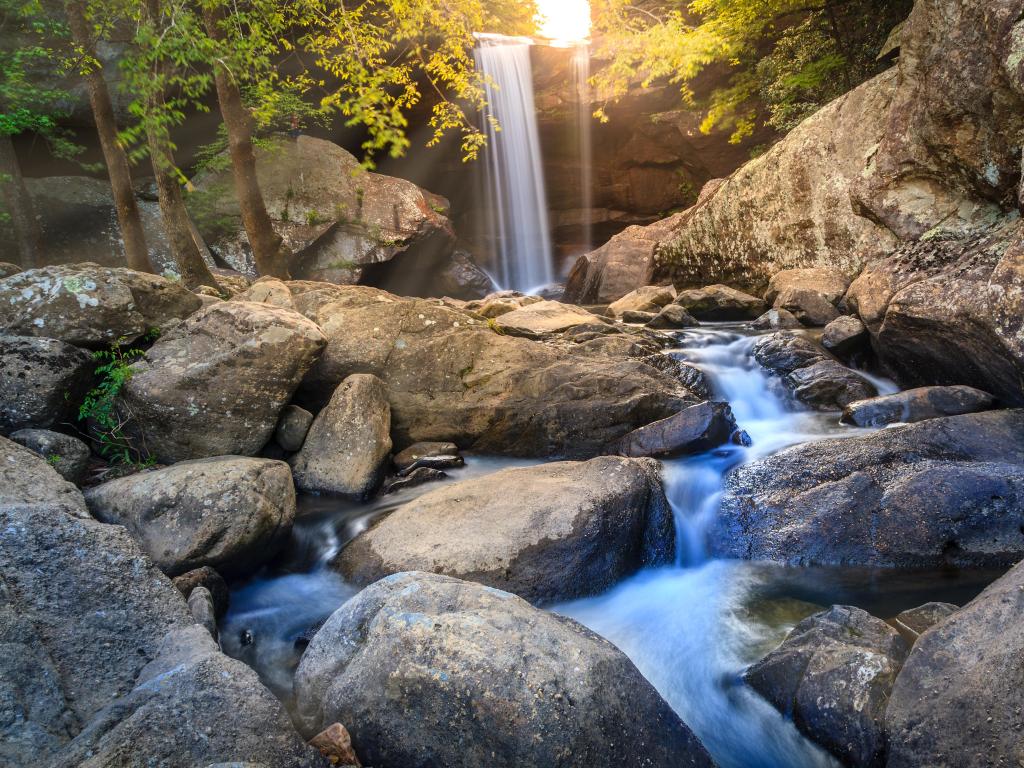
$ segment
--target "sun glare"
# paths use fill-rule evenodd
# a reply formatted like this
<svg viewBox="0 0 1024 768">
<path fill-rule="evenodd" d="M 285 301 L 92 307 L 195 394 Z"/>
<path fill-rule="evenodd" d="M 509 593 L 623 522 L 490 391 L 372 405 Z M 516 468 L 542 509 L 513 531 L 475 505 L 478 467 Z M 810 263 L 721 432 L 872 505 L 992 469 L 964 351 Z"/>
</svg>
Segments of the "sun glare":
<svg viewBox="0 0 1024 768">
<path fill-rule="evenodd" d="M 540 35 L 557 44 L 571 44 L 585 41 L 589 39 L 591 27 L 590 4 L 588 0 L 537 0 L 538 10 L 538 23 Z"/>
</svg>

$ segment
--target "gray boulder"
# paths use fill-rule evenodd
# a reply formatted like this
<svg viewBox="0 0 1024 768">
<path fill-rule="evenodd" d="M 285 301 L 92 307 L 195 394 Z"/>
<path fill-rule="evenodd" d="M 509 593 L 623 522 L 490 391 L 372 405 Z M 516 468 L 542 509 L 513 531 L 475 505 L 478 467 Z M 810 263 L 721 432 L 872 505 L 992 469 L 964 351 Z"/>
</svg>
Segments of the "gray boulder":
<svg viewBox="0 0 1024 768">
<path fill-rule="evenodd" d="M 645 565 L 670 562 L 674 551 L 674 531 L 671 513 L 663 493 L 655 462 L 602 456 L 586 462 L 564 462 L 507 470 L 436 489 L 399 508 L 349 544 L 333 563 L 348 580 L 364 586 L 386 575 L 409 570 L 427 571 L 465 578 L 515 593 L 534 603 L 551 603 L 600 592 Z"/>
<path fill-rule="evenodd" d="M 923 633 L 957 611 L 960 607 L 953 604 L 940 602 L 930 602 L 917 607 L 903 611 L 888 621 L 897 630 L 908 644 L 912 646 Z"/>
<path fill-rule="evenodd" d="M 756 342 L 752 351 L 755 359 L 761 366 L 781 376 L 783 384 L 790 390 L 796 399 L 814 408 L 822 410 L 840 410 L 851 402 L 876 396 L 877 391 L 874 385 L 851 369 L 838 362 L 808 338 L 793 331 L 781 331 L 763 337 Z"/>
<path fill-rule="evenodd" d="M 316 325 L 295 312 L 263 304 L 228 301 L 201 310 L 157 342 L 142 360 L 136 363 L 121 396 L 130 420 L 125 430 L 136 438 L 136 444 L 163 463 L 226 455 L 254 455 L 271 439 L 279 414 L 323 349 L 326 340 Z"/>
<path fill-rule="evenodd" d="M 747 683 L 784 714 L 791 718 L 800 731 L 834 755 L 845 765 L 865 768 L 883 766 L 886 744 L 884 726 L 885 712 L 891 690 L 908 652 L 908 646 L 894 628 L 856 607 L 834 606 L 800 622 L 777 649 L 747 670 L 744 676 Z"/>
<path fill-rule="evenodd" d="M 82 493 L 71 483 L 66 481 L 47 460 L 34 451 L 0 436 L 0 504 L 52 503 L 59 504 L 81 517 L 89 517 Z"/>
<path fill-rule="evenodd" d="M 300 450 L 313 423 L 315 417 L 310 412 L 294 404 L 289 404 L 282 409 L 274 434 L 274 438 L 280 447 L 286 451 L 293 452 Z"/>
<path fill-rule="evenodd" d="M 686 408 L 672 416 L 637 429 L 624 437 L 618 444 L 615 452 L 625 456 L 665 458 L 704 451 L 721 445 L 729 441 L 737 426 L 728 403 L 706 401 Z"/>
<path fill-rule="evenodd" d="M 870 340 L 870 335 L 865 325 L 859 318 L 847 315 L 843 315 L 828 323 L 823 332 L 821 342 L 825 349 L 839 357 L 845 359 L 867 348 Z"/>
<path fill-rule="evenodd" d="M 691 315 L 701 321 L 736 321 L 757 319 L 767 308 L 765 302 L 761 299 L 725 285 L 718 284 L 707 286 L 703 288 L 680 291 L 674 302 L 681 306 Z"/>
<path fill-rule="evenodd" d="M 110 481 L 87 491 L 86 499 L 93 516 L 104 522 L 125 526 L 164 572 L 176 576 L 204 566 L 210 566 L 225 574 L 247 574 L 273 556 L 289 535 L 296 509 L 295 493 L 289 468 L 284 462 L 238 457 L 221 457 L 180 463 L 169 467 Z"/>
<path fill-rule="evenodd" d="M 300 662 L 295 681 L 297 721 L 303 734 L 310 738 L 335 721 L 346 724 L 361 762 L 381 768 L 544 766 L 593 766 L 608 762 L 610 745 L 614 745 L 615 763 L 622 766 L 709 766 L 713 763 L 700 743 L 626 657 L 611 644 L 572 621 L 535 608 L 507 592 L 438 575 L 404 572 L 377 582 L 343 605 L 315 635 Z"/>
<path fill-rule="evenodd" d="M 386 387 L 377 377 L 369 374 L 354 374 L 344 380 L 334 393 L 330 401 L 315 418 L 300 451 L 290 459 L 297 487 L 308 492 L 326 492 L 357 498 L 365 498 L 379 486 L 392 445 L 390 436 L 391 416 Z"/>
<path fill-rule="evenodd" d="M 1024 760 L 1024 744 L 1020 713 L 1024 707 L 1024 671 L 1020 662 L 1024 654 L 1024 566 L 1017 566 L 975 599 L 925 632 L 917 641 L 894 686 L 885 720 L 889 736 L 889 767 L 979 768 L 983 766 L 1014 765 Z"/>
<path fill-rule="evenodd" d="M 87 470 L 91 454 L 89 448 L 82 440 L 66 434 L 40 429 L 21 429 L 9 435 L 11 440 L 33 451 L 42 457 L 67 481 L 78 484 Z"/>
<path fill-rule="evenodd" d="M 123 268 L 106 268 L 90 262 L 28 270 L 0 280 L 0 332 L 13 335 L 45 337 L 61 340 L 78 346 L 99 347 L 122 339 L 133 341 L 155 329 L 163 328 L 175 321 L 186 318 L 201 307 L 201 300 L 178 282 L 154 275 Z"/>
<path fill-rule="evenodd" d="M 28 427 L 49 428 L 76 416 L 74 409 L 88 390 L 94 366 L 89 354 L 71 345 L 55 339 L 0 335 L 0 433 L 4 434 Z"/>
<path fill-rule="evenodd" d="M 804 564 L 842 564 L 887 567 L 994 567 L 1013 564 L 1024 556 L 1024 411 L 1012 410 L 933 419 L 860 437 L 826 440 L 793 448 L 740 468 L 729 477 L 719 513 L 709 533 L 710 549 L 718 556 Z"/>
<path fill-rule="evenodd" d="M 878 427 L 898 422 L 911 423 L 933 418 L 979 412 L 993 408 L 996 399 L 988 393 L 966 386 L 922 387 L 884 396 L 852 402 L 845 407 L 841 418 L 842 422 L 862 427 Z"/>
</svg>

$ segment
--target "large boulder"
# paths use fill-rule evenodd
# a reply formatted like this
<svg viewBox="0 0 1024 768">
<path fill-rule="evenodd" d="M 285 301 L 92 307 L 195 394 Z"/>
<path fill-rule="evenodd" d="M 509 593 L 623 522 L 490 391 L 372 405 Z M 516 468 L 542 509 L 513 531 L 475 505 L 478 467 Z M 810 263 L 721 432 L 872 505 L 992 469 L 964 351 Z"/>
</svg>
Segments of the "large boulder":
<svg viewBox="0 0 1024 768">
<path fill-rule="evenodd" d="M 361 499 L 371 494 L 379 485 L 392 444 L 390 436 L 391 418 L 386 389 L 381 380 L 371 374 L 353 374 L 341 383 L 327 404 L 314 419 L 300 451 L 291 460 L 296 485 L 302 490 L 310 492 L 327 492 Z"/>
<path fill-rule="evenodd" d="M 11 335 L 44 337 L 58 339 L 77 346 L 97 347 L 121 340 L 132 341 L 190 315 L 201 307 L 202 301 L 178 282 L 124 268 L 106 268 L 89 262 L 27 270 L 0 281 L 0 332 Z"/>
<path fill-rule="evenodd" d="M 672 304 L 677 292 L 670 286 L 644 286 L 633 291 L 610 304 L 607 311 L 613 317 L 620 317 L 624 312 L 631 311 L 649 312 L 657 314 L 666 306 Z"/>
<path fill-rule="evenodd" d="M 135 437 L 138 447 L 165 463 L 222 455 L 255 455 L 273 435 L 279 414 L 325 346 L 324 336 L 316 325 L 295 312 L 263 304 L 231 301 L 215 304 L 197 313 L 161 339 L 149 350 L 145 358 L 132 366 L 133 374 L 122 391 L 123 406 L 130 417 L 126 430 Z"/>
<path fill-rule="evenodd" d="M 568 304 L 552 301 L 542 301 L 527 305 L 510 312 L 501 314 L 494 321 L 494 326 L 499 332 L 511 335 L 535 338 L 558 333 L 580 326 L 593 324 L 601 321 L 598 317 L 587 311 Z"/>
<path fill-rule="evenodd" d="M 786 311 L 798 319 L 802 325 L 810 327 L 823 327 L 839 317 L 840 313 L 833 303 L 823 294 L 813 289 L 797 288 L 785 288 L 775 300 L 774 308 Z"/>
<path fill-rule="evenodd" d="M 789 291 L 811 291 L 819 294 L 829 303 L 835 305 L 839 303 L 850 286 L 851 278 L 839 270 L 827 267 L 813 267 L 782 270 L 771 277 L 764 295 L 765 302 L 777 308 L 781 297 Z"/>
<path fill-rule="evenodd" d="M 993 407 L 995 400 L 988 393 L 966 386 L 926 387 L 908 390 L 893 394 L 852 402 L 845 407 L 841 418 L 842 422 L 862 427 L 878 427 L 900 422 L 911 423 L 933 418 L 971 413 L 987 410 Z"/>
<path fill-rule="evenodd" d="M 7 434 L 13 431 L 29 427 L 48 428 L 76 415 L 73 410 L 88 390 L 93 370 L 93 362 L 89 354 L 71 345 L 55 339 L 20 336 L 0 335 L 0 433 Z"/>
<path fill-rule="evenodd" d="M 699 320 L 722 321 L 753 320 L 760 316 L 767 308 L 764 301 L 729 286 L 720 284 L 680 291 L 674 302 L 681 306 L 691 315 Z"/>
<path fill-rule="evenodd" d="M 830 322 L 824 329 L 821 340 L 822 345 L 826 350 L 843 359 L 847 359 L 866 349 L 869 342 L 870 336 L 866 327 L 860 319 L 854 316 L 844 315 Z"/>
<path fill-rule="evenodd" d="M 933 419 L 860 437 L 833 439 L 796 447 L 742 467 L 729 477 L 719 513 L 709 533 L 709 547 L 719 556 L 804 564 L 843 564 L 887 567 L 1006 566 L 1024 557 L 1024 411 L 1016 409 Z"/>
<path fill-rule="evenodd" d="M 709 450 L 725 443 L 736 433 L 737 425 L 728 403 L 706 401 L 684 408 L 672 416 L 637 429 L 625 436 L 616 447 L 619 454 L 626 456 L 670 457 Z"/>
<path fill-rule="evenodd" d="M 760 338 L 754 345 L 752 352 L 755 360 L 763 367 L 781 377 L 782 382 L 798 401 L 820 410 L 839 410 L 856 401 L 874 397 L 878 394 L 874 385 L 855 371 L 838 362 L 807 337 L 793 331 L 781 331 Z"/>
<path fill-rule="evenodd" d="M 889 768 L 914 768 L 925 765 L 940 768 L 979 768 L 986 766 L 1019 764 L 1024 758 L 1024 739 L 1020 726 L 1020 712 L 1024 706 L 1024 671 L 1020 662 L 1024 652 L 1024 566 L 1019 565 L 974 600 L 925 632 L 917 641 L 894 686 L 886 716 L 889 744 Z"/>
<path fill-rule="evenodd" d="M 884 725 L 886 708 L 891 690 L 908 652 L 908 647 L 895 628 L 858 608 L 846 606 L 835 606 L 800 622 L 777 648 L 745 672 L 744 680 L 792 721 L 800 731 L 838 758 L 843 765 L 870 768 L 883 765 L 886 745 Z"/>
<path fill-rule="evenodd" d="M 672 516 L 662 490 L 657 466 L 652 461 L 604 457 L 584 462 L 564 462 L 503 471 L 439 488 L 399 508 L 349 544 L 333 563 L 347 579 L 363 586 L 389 574 L 410 570 L 434 572 L 472 580 L 514 593 L 534 603 L 552 603 L 600 592 L 641 567 L 669 562 L 675 549 Z"/>
<path fill-rule="evenodd" d="M 612 645 L 572 621 L 535 608 L 507 592 L 438 575 L 404 572 L 377 582 L 343 605 L 314 636 L 300 663 L 295 682 L 297 722 L 308 738 L 335 722 L 345 723 L 361 762 L 381 768 L 512 766 L 516 765 L 591 766 L 607 762 L 612 748 L 617 766 L 709 766 L 713 763 L 699 742 L 626 657 Z"/>
<path fill-rule="evenodd" d="M 86 491 L 86 500 L 92 515 L 103 522 L 125 526 L 164 572 L 176 576 L 204 566 L 210 566 L 225 574 L 247 574 L 272 557 L 289 536 L 296 509 L 295 492 L 289 467 L 281 461 L 236 457 L 223 457 L 180 463 L 160 470 L 145 472 L 110 481 Z"/>
<path fill-rule="evenodd" d="M 71 483 L 66 481 L 45 458 L 35 452 L 6 438 L 0 437 L 0 504 L 49 503 L 61 504 L 80 516 L 87 517 L 88 513 L 82 493 Z"/>
</svg>

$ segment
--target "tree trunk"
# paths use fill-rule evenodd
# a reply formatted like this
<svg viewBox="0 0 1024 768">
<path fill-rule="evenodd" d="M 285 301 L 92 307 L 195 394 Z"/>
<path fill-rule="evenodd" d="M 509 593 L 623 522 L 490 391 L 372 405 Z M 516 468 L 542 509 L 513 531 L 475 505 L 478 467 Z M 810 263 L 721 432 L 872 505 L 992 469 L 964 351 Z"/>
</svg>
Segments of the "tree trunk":
<svg viewBox="0 0 1024 768">
<path fill-rule="evenodd" d="M 42 234 L 35 213 L 34 207 L 23 179 L 11 136 L 0 131 L 0 173 L 4 178 L 0 180 L 0 197 L 3 201 L 4 211 L 9 216 L 20 266 L 26 269 L 38 268 L 42 263 Z"/>
<path fill-rule="evenodd" d="M 130 268 L 141 271 L 153 272 L 147 249 L 144 232 L 133 188 L 128 158 L 119 140 L 115 116 L 109 92 L 100 68 L 96 66 L 85 76 L 90 102 L 109 176 L 117 215 L 123 239 L 127 263 Z M 86 56 L 96 59 L 89 22 L 86 18 L 84 0 L 67 0 L 65 7 L 70 30 L 75 43 Z"/>
<path fill-rule="evenodd" d="M 215 84 L 220 108 L 227 133 L 236 192 L 238 198 L 243 222 L 254 257 L 257 270 L 261 276 L 270 276 L 290 279 L 288 264 L 290 251 L 273 228 L 258 182 L 255 155 L 252 142 L 253 126 L 252 116 L 243 104 L 239 86 L 225 66 L 219 61 L 214 67 Z M 223 17 L 222 9 L 208 7 L 203 15 L 208 36 L 215 40 L 223 40 L 224 36 L 219 24 Z"/>
</svg>

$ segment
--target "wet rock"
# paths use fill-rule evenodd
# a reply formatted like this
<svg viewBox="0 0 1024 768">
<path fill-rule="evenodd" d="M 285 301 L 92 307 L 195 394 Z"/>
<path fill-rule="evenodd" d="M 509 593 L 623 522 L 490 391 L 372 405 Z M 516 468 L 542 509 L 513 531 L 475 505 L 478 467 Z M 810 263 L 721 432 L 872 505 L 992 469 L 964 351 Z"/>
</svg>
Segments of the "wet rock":
<svg viewBox="0 0 1024 768">
<path fill-rule="evenodd" d="M 707 401 L 686 408 L 671 417 L 645 426 L 625 436 L 617 447 L 617 452 L 624 456 L 665 458 L 704 451 L 727 443 L 737 428 L 729 403 Z"/>
<path fill-rule="evenodd" d="M 354 374 L 341 383 L 327 405 L 316 417 L 301 449 L 291 460 L 296 486 L 306 492 L 328 492 L 356 498 L 365 498 L 379 486 L 392 444 L 390 436 L 391 416 L 386 387 L 377 377 L 369 374 Z"/>
<path fill-rule="evenodd" d="M 710 549 L 718 556 L 804 564 L 842 564 L 887 567 L 995 567 L 1011 564 L 1024 557 L 1024 411 L 1016 410 L 937 418 L 860 437 L 826 440 L 790 449 L 739 468 L 729 477 L 719 514 L 709 534 Z"/>
<path fill-rule="evenodd" d="M 74 410 L 89 388 L 94 364 L 89 354 L 71 345 L 57 340 L 22 336 L 0 335 L 0 433 L 7 434 L 13 431 L 29 427 L 49 428 L 75 417 Z"/>
<path fill-rule="evenodd" d="M 353 748 L 350 734 L 341 723 L 335 723 L 311 739 L 310 745 L 318 750 L 329 761 L 332 766 L 353 766 L 361 768 L 361 764 Z"/>
<path fill-rule="evenodd" d="M 92 263 L 81 263 L 34 269 L 0 280 L 0 332 L 11 335 L 44 337 L 60 340 L 77 346 L 100 347 L 119 340 L 134 341 L 153 330 L 166 327 L 174 320 L 184 319 L 201 307 L 201 301 L 180 283 L 157 276 L 122 268 L 106 268 Z"/>
<path fill-rule="evenodd" d="M 764 294 L 764 301 L 777 309 L 781 305 L 780 298 L 789 291 L 810 291 L 818 294 L 829 304 L 836 305 L 842 300 L 851 283 L 851 278 L 839 270 L 826 267 L 809 267 L 784 270 L 773 275 Z"/>
<path fill-rule="evenodd" d="M 280 413 L 324 347 L 325 338 L 314 324 L 295 312 L 261 303 L 228 301 L 198 312 L 156 343 L 142 361 L 133 364 L 133 375 L 122 391 L 123 405 L 132 416 L 126 431 L 153 456 L 163 463 L 215 456 L 256 454 L 272 437 Z"/>
<path fill-rule="evenodd" d="M 760 299 L 725 285 L 718 284 L 696 289 L 680 291 L 674 302 L 683 307 L 691 315 L 701 321 L 736 321 L 757 319 L 767 308 L 764 301 Z"/>
<path fill-rule="evenodd" d="M 811 365 L 797 369 L 786 376 L 784 382 L 798 400 L 813 407 L 826 410 L 841 409 L 853 402 L 877 396 L 877 391 L 873 384 L 849 368 L 834 360 L 824 359 Z"/>
<path fill-rule="evenodd" d="M 1019 565 L 968 604 L 925 632 L 917 641 L 893 689 L 886 715 L 889 744 L 888 767 L 935 766 L 939 768 L 978 768 L 995 765 L 1011 765 L 1024 757 L 1024 742 L 1020 729 L 1020 711 L 1024 706 L 1020 659 L 1024 653 L 1024 567 Z"/>
<path fill-rule="evenodd" d="M 212 594 L 204 587 L 200 585 L 194 588 L 186 600 L 191 615 L 196 624 L 207 630 L 215 642 L 218 638 L 216 611 Z"/>
<path fill-rule="evenodd" d="M 512 312 L 501 314 L 495 321 L 495 326 L 500 333 L 531 338 L 560 333 L 577 326 L 592 324 L 598 319 L 592 313 L 574 306 L 553 301 L 542 301 L 527 305 Z"/>
<path fill-rule="evenodd" d="M 295 731 L 282 705 L 260 682 L 255 672 L 243 663 L 223 655 L 205 628 L 194 625 L 170 631 L 161 644 L 157 656 L 143 668 L 133 689 L 109 704 L 61 753 L 52 768 L 77 768 L 84 765 L 125 765 L 126 754 L 131 765 L 153 764 L 175 768 L 191 768 L 229 761 L 253 763 L 270 768 L 327 768 L 328 763 L 314 748 L 307 746 Z"/>
<path fill-rule="evenodd" d="M 799 730 L 849 766 L 880 766 L 884 763 L 885 745 L 884 718 L 890 692 L 908 652 L 907 646 L 895 629 L 860 609 L 847 606 L 835 606 L 800 622 L 777 649 L 749 669 L 744 676 L 747 683 L 792 720 Z"/>
<path fill-rule="evenodd" d="M 696 327 L 701 324 L 685 310 L 682 306 L 675 304 L 667 304 L 653 319 L 648 322 L 647 327 L 655 329 L 662 329 L 667 330 L 672 329 Z"/>
<path fill-rule="evenodd" d="M 795 333 L 775 333 L 761 338 L 753 346 L 752 353 L 755 360 L 763 367 L 781 376 L 787 375 L 798 369 L 812 365 L 828 358 L 810 339 Z"/>
<path fill-rule="evenodd" d="M 923 633 L 957 611 L 959 607 L 953 604 L 940 602 L 931 602 L 902 612 L 889 621 L 901 635 L 910 647 L 912 646 Z"/>
<path fill-rule="evenodd" d="M 230 594 L 226 583 L 221 575 L 214 569 L 208 566 L 202 566 L 174 578 L 173 583 L 187 600 L 193 590 L 201 586 L 210 593 L 214 603 L 215 613 L 218 620 L 225 615 L 229 606 Z"/>
<path fill-rule="evenodd" d="M 125 526 L 164 572 L 174 577 L 205 565 L 227 574 L 248 574 L 273 556 L 288 537 L 295 514 L 295 494 L 289 467 L 282 462 L 239 457 L 221 457 L 180 463 L 169 467 L 110 481 L 87 491 L 86 500 L 93 515 L 103 522 Z"/>
<path fill-rule="evenodd" d="M 78 484 L 87 470 L 90 458 L 90 448 L 82 441 L 70 435 L 39 429 L 23 429 L 12 433 L 9 439 L 33 451 L 42 457 L 67 481 Z"/>
<path fill-rule="evenodd" d="M 385 482 L 381 491 L 381 495 L 386 495 L 430 482 L 446 479 L 448 475 L 439 469 L 421 466 L 404 473 Z"/>
<path fill-rule="evenodd" d="M 608 308 L 608 314 L 612 317 L 620 317 L 625 311 L 637 311 L 657 314 L 663 308 L 673 302 L 676 294 L 675 289 L 670 286 L 645 286 L 632 291 L 621 298 L 611 303 Z"/>
<path fill-rule="evenodd" d="M 870 336 L 864 323 L 858 318 L 851 316 L 842 316 L 828 323 L 824 330 L 821 342 L 823 347 L 830 352 L 841 358 L 846 359 L 867 348 L 870 340 Z"/>
<path fill-rule="evenodd" d="M 911 423 L 933 418 L 979 412 L 991 409 L 996 400 L 988 393 L 966 386 L 924 387 L 850 403 L 844 409 L 841 421 L 861 427 L 878 427 L 898 422 Z"/>
<path fill-rule="evenodd" d="M 444 469 L 464 466 L 465 462 L 461 456 L 453 455 L 440 455 L 436 456 L 426 456 L 418 458 L 414 463 L 408 465 L 397 473 L 401 477 L 405 477 L 421 469 Z"/>
<path fill-rule="evenodd" d="M 795 315 L 785 309 L 771 309 L 759 317 L 752 323 L 752 327 L 756 330 L 776 330 L 800 328 L 802 324 Z"/>
<path fill-rule="evenodd" d="M 280 447 L 288 452 L 300 451 L 315 418 L 310 412 L 294 404 L 290 404 L 284 407 L 280 414 L 274 434 L 274 438 Z"/>
<path fill-rule="evenodd" d="M 66 481 L 47 460 L 34 451 L 0 436 L 0 504 L 53 503 L 63 505 L 78 516 L 89 517 L 82 493 L 71 483 Z"/>
<path fill-rule="evenodd" d="M 439 575 L 406 572 L 378 581 L 342 606 L 315 636 L 302 658 L 296 677 L 297 722 L 309 737 L 333 722 L 345 722 L 362 763 L 381 767 L 435 764 L 456 767 L 532 765 L 591 766 L 607 761 L 609 744 L 615 744 L 616 763 L 623 766 L 709 766 L 713 763 L 696 738 L 618 649 L 574 622 L 537 609 L 509 593 Z"/>
<path fill-rule="evenodd" d="M 815 290 L 804 288 L 789 287 L 782 291 L 775 300 L 775 308 L 787 311 L 799 320 L 802 325 L 812 327 L 822 327 L 839 317 L 840 313 L 825 295 Z"/>
<path fill-rule="evenodd" d="M 458 448 L 455 443 L 447 442 L 423 442 L 412 444 L 393 456 L 393 463 L 398 470 L 404 470 L 412 466 L 421 459 L 442 456 L 453 456 L 458 454 Z"/>
<path fill-rule="evenodd" d="M 657 465 L 650 461 L 603 457 L 584 462 L 563 462 L 503 471 L 439 488 L 399 508 L 346 547 L 333 564 L 348 580 L 363 586 L 389 574 L 410 570 L 428 571 L 466 578 L 515 593 L 535 603 L 551 603 L 599 592 L 643 566 L 668 562 L 674 551 L 672 516 L 662 491 Z"/>
</svg>

